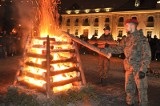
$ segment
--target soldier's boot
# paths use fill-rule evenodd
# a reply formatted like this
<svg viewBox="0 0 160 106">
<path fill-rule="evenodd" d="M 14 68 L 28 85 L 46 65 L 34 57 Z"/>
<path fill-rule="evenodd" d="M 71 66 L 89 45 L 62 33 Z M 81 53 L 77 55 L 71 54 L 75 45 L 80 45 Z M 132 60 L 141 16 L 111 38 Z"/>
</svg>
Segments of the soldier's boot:
<svg viewBox="0 0 160 106">
<path fill-rule="evenodd" d="M 135 104 L 135 98 L 134 91 L 133 91 L 129 93 L 126 93 L 126 102 L 127 106 L 134 106 Z"/>
<path fill-rule="evenodd" d="M 96 83 L 96 84 L 101 85 L 103 82 L 103 78 L 99 78 L 97 82 Z"/>
<path fill-rule="evenodd" d="M 139 106 L 148 106 L 148 103 L 140 103 Z"/>
<path fill-rule="evenodd" d="M 104 80 L 106 79 L 102 78 L 101 79 L 101 86 L 105 86 L 105 81 Z"/>
<path fill-rule="evenodd" d="M 98 85 L 103 86 L 104 84 L 104 78 L 100 78 L 97 83 Z"/>
<path fill-rule="evenodd" d="M 103 78 L 100 78 L 100 83 L 103 84 Z"/>
<path fill-rule="evenodd" d="M 139 90 L 139 106 L 148 106 L 148 100 L 147 89 L 142 89 L 144 90 L 140 89 Z"/>
<path fill-rule="evenodd" d="M 102 86 L 106 86 L 107 84 L 107 78 L 102 78 L 101 80 L 101 84 Z"/>
</svg>

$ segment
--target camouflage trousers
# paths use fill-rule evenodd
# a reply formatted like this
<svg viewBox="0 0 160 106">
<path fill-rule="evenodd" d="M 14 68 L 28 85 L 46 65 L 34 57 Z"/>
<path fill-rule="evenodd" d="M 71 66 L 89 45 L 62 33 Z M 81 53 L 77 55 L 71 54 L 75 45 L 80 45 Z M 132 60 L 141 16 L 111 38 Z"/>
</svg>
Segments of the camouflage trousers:
<svg viewBox="0 0 160 106">
<path fill-rule="evenodd" d="M 135 98 L 136 92 L 137 89 L 138 91 L 138 95 L 139 105 L 142 106 L 148 106 L 148 101 L 147 90 L 148 86 L 147 77 L 146 75 L 145 78 L 141 79 L 139 79 L 138 72 L 134 72 L 129 70 L 127 72 L 126 70 L 125 77 L 125 86 L 126 96 L 126 100 L 127 104 L 135 104 L 136 96 Z"/>
<path fill-rule="evenodd" d="M 98 67 L 99 71 L 98 69 L 99 75 L 100 78 L 104 78 L 104 79 L 108 77 L 108 74 L 110 66 L 110 59 L 109 61 L 106 57 L 102 56 L 99 56 L 98 65 Z"/>
</svg>

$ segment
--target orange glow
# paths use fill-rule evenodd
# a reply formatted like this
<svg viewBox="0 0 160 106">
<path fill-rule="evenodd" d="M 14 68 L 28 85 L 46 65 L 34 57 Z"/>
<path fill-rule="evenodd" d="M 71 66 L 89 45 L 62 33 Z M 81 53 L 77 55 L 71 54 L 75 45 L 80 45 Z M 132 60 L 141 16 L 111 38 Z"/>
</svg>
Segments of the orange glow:
<svg viewBox="0 0 160 106">
<path fill-rule="evenodd" d="M 57 18 L 59 18 L 59 15 L 57 9 L 56 11 L 57 5 L 56 5 L 52 3 L 56 1 L 54 0 L 39 0 L 41 6 L 40 9 L 39 13 L 40 15 L 40 19 L 41 17 L 40 22 L 40 27 L 39 25 L 40 35 L 42 37 L 44 37 L 48 35 L 52 36 L 56 36 L 54 35 L 57 34 L 59 30 L 58 29 L 58 23 L 57 25 L 58 21 Z"/>
</svg>

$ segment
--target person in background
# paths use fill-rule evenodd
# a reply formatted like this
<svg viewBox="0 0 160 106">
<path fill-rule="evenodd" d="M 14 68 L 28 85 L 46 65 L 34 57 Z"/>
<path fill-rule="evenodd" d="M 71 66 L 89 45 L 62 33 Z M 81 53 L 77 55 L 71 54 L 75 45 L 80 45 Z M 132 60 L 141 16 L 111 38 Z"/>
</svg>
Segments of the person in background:
<svg viewBox="0 0 160 106">
<path fill-rule="evenodd" d="M 88 35 L 86 33 L 82 33 L 84 34 L 80 35 L 80 39 L 86 42 L 88 41 Z M 81 45 L 80 46 L 80 53 L 82 54 L 86 54 L 87 52 L 87 48 Z"/>
<path fill-rule="evenodd" d="M 98 64 L 99 70 L 100 82 L 103 86 L 104 84 L 104 80 L 108 77 L 108 73 L 110 64 L 110 60 L 105 57 L 101 55 L 99 55 L 99 59 Z M 102 30 L 104 30 L 104 34 L 102 34 L 98 40 L 101 41 L 113 41 L 113 38 L 111 34 L 110 28 L 111 27 L 107 26 Z M 104 48 L 109 46 L 109 44 L 105 43 L 101 43 L 103 44 L 98 44 L 98 48 L 103 49 L 104 49 Z"/>
</svg>

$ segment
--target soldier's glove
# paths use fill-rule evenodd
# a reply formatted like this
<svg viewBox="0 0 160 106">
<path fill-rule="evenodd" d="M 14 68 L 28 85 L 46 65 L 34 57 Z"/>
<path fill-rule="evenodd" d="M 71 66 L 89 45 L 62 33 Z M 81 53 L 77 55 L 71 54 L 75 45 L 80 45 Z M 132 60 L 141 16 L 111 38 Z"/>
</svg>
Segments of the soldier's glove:
<svg viewBox="0 0 160 106">
<path fill-rule="evenodd" d="M 139 74 L 139 79 L 141 79 L 145 78 L 146 74 L 144 72 L 140 71 Z"/>
</svg>

